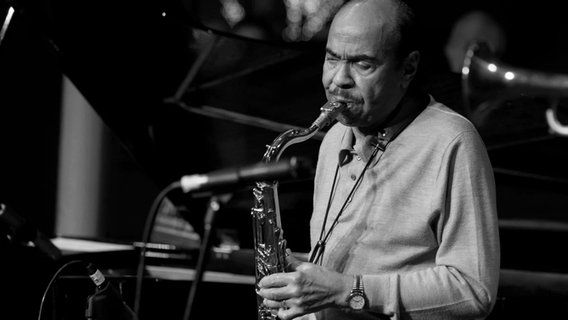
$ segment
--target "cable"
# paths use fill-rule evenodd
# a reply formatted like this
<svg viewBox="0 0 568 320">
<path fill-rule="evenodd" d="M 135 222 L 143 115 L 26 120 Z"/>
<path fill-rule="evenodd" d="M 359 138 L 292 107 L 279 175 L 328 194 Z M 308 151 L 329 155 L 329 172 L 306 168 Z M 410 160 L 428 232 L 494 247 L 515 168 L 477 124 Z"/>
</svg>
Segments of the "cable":
<svg viewBox="0 0 568 320">
<path fill-rule="evenodd" d="M 172 183 L 166 187 L 156 196 L 148 214 L 145 225 L 142 242 L 142 246 L 140 249 L 139 259 L 137 268 L 136 281 L 136 286 L 134 306 L 134 313 L 139 316 L 143 280 L 145 265 L 145 259 L 147 244 L 150 240 L 153 226 L 161 204 L 166 195 L 173 190 L 181 187 L 179 181 Z"/>
<path fill-rule="evenodd" d="M 41 320 L 42 313 L 45 299 L 51 287 L 62 271 L 69 266 L 75 264 L 82 263 L 86 265 L 87 265 L 84 261 L 78 260 L 73 260 L 71 261 L 66 263 L 60 267 L 52 277 L 47 286 L 43 294 L 40 305 L 38 317 L 38 320 Z"/>
<path fill-rule="evenodd" d="M 150 240 L 152 228 L 154 224 L 160 205 L 167 194 L 171 191 L 180 187 L 180 182 L 174 182 L 163 189 L 154 200 L 149 212 L 145 225 L 143 237 L 143 242 L 140 251 L 139 259 L 136 278 L 136 288 L 134 306 L 134 313 L 138 316 L 140 307 L 143 278 L 145 267 L 145 257 L 147 244 Z M 43 295 L 40 305 L 38 320 L 41 320 L 41 316 L 43 311 L 43 307 L 46 296 L 53 283 L 64 269 L 72 264 L 81 263 L 88 265 L 84 261 L 78 260 L 73 260 L 63 265 L 54 275 L 51 279 Z"/>
</svg>

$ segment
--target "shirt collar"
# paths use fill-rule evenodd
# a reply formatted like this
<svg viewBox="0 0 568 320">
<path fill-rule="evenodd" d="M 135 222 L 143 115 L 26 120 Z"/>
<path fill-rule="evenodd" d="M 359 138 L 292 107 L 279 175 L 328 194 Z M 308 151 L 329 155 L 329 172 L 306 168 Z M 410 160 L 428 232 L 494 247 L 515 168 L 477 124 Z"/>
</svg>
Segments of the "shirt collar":
<svg viewBox="0 0 568 320">
<path fill-rule="evenodd" d="M 350 162 L 354 156 L 358 156 L 365 162 L 369 161 L 374 150 L 374 149 L 378 147 L 379 151 L 383 152 L 391 141 L 395 139 L 398 134 L 413 118 L 403 121 L 389 127 L 379 130 L 377 135 L 370 136 L 366 136 L 362 142 L 357 142 L 354 146 L 355 140 L 354 128 L 347 128 L 344 133 L 341 143 L 339 153 L 339 165 L 342 166 Z M 378 161 L 378 157 L 375 157 L 374 161 Z"/>
<path fill-rule="evenodd" d="M 365 162 L 369 161 L 376 147 L 380 153 L 375 157 L 370 165 L 373 166 L 378 162 L 381 155 L 386 149 L 387 145 L 399 135 L 419 114 L 423 112 L 426 106 L 436 102 L 430 94 L 429 95 L 425 97 L 430 101 L 424 101 L 424 105 L 420 106 L 413 111 L 404 120 L 379 130 L 377 136 L 366 136 L 361 143 L 355 143 L 355 128 L 346 128 L 341 143 L 339 153 L 339 165 L 342 166 L 350 162 L 354 155 L 359 157 Z"/>
</svg>

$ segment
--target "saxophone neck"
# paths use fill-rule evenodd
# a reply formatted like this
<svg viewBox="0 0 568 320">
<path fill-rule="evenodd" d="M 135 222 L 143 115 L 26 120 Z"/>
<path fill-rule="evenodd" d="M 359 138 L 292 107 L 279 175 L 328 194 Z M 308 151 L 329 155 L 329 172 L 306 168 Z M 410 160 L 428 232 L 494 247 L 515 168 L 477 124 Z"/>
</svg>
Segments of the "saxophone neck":
<svg viewBox="0 0 568 320">
<path fill-rule="evenodd" d="M 334 120 L 341 111 L 345 109 L 347 105 L 341 102 L 328 102 L 320 108 L 321 112 L 317 119 L 312 124 L 308 129 L 291 129 L 286 131 L 279 135 L 267 149 L 262 160 L 265 162 L 277 161 L 282 153 L 288 146 L 305 141 L 309 139 L 316 134 L 319 130 L 328 125 Z"/>
</svg>

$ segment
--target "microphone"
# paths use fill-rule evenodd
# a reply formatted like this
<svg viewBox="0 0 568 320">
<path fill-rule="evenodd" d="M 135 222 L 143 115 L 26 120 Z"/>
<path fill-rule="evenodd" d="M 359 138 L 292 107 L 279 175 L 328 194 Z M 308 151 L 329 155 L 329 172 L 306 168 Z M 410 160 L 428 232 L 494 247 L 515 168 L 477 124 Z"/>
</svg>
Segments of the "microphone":
<svg viewBox="0 0 568 320">
<path fill-rule="evenodd" d="M 39 230 L 23 217 L 17 214 L 10 208 L 0 202 L 0 222 L 6 225 L 10 230 L 14 241 L 25 242 L 31 241 L 38 249 L 49 257 L 54 260 L 58 260 L 62 255 L 61 251 L 53 244 L 49 238 L 39 231 Z"/>
<path fill-rule="evenodd" d="M 307 159 L 297 157 L 293 157 L 288 160 L 285 160 L 272 163 L 260 163 L 248 166 L 228 169 L 223 169 L 206 174 L 200 174 L 183 176 L 180 180 L 181 187 L 184 192 L 200 191 L 224 189 L 254 182 L 268 180 L 278 180 L 288 178 L 297 178 L 313 176 L 313 168 Z"/>
<path fill-rule="evenodd" d="M 89 263 L 86 268 L 89 276 L 95 285 L 96 289 L 95 293 L 89 296 L 87 302 L 87 307 L 85 313 L 86 319 L 93 320 L 137 320 L 137 316 L 127 304 L 123 300 L 119 292 L 105 277 L 102 272 L 91 263 Z"/>
</svg>

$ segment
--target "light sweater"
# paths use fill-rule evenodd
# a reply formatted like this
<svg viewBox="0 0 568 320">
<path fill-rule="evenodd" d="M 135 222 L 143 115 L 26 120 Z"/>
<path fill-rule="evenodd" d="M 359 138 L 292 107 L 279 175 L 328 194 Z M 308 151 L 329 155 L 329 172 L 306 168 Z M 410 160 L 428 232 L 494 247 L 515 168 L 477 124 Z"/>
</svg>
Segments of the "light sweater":
<svg viewBox="0 0 568 320">
<path fill-rule="evenodd" d="M 377 142 L 387 149 L 378 151 L 330 236 L 323 257 L 323 265 L 338 272 L 349 274 L 362 274 L 364 286 L 369 302 L 368 312 L 358 313 L 330 308 L 318 313 L 318 319 L 482 319 L 488 315 L 496 300 L 500 262 L 500 251 L 493 171 L 484 145 L 474 126 L 465 118 L 431 98 L 429 105 L 397 136 L 391 140 L 394 128 L 385 128 L 384 135 L 355 143 L 352 129 L 338 123 L 330 129 L 321 145 L 315 179 L 314 210 L 311 221 L 311 243 L 313 249 L 319 238 L 338 162 L 337 180 L 326 225 L 326 233 L 335 218 Z"/>
</svg>

